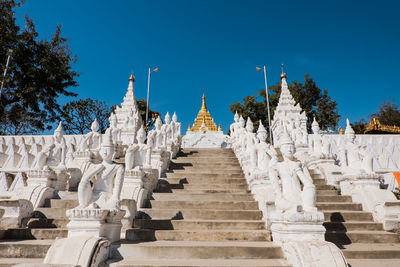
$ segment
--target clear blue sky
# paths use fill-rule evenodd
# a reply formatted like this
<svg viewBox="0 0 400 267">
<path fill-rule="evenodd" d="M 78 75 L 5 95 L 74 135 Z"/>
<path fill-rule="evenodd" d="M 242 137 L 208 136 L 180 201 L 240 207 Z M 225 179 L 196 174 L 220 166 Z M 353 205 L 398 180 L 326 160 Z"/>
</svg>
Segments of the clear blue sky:
<svg viewBox="0 0 400 267">
<path fill-rule="evenodd" d="M 17 11 L 18 22 L 22 25 L 24 15 L 28 14 L 35 22 L 41 38 L 49 38 L 58 24 L 62 24 L 63 36 L 67 37 L 73 53 L 79 57 L 74 67 L 81 75 L 78 79 L 79 87 L 72 89 L 82 98 L 89 97 L 104 101 L 111 105 L 120 103 L 126 91 L 132 64 L 134 64 L 135 84 L 135 93 L 138 99 L 146 97 L 148 65 L 158 66 L 161 70 L 152 76 L 150 103 L 152 109 L 163 113 L 176 111 L 185 133 L 188 123 L 192 123 L 201 105 L 202 88 L 205 89 L 208 107 L 216 123 L 220 122 L 225 133 L 233 117 L 229 110 L 229 105 L 249 95 L 256 94 L 264 85 L 262 73 L 255 71 L 255 66 L 267 65 L 268 83 L 272 85 L 279 81 L 280 63 L 284 61 L 289 83 L 293 80 L 303 81 L 304 74 L 308 72 L 321 88 L 328 88 L 330 96 L 339 103 L 339 112 L 342 117 L 341 126 L 347 116 L 352 122 L 366 117 L 377 110 L 381 102 L 393 98 L 399 105 L 400 95 L 398 79 L 400 72 L 400 1 L 377 1 L 266 1 L 246 0 L 238 1 L 198 0 L 194 1 L 158 0 L 145 1 L 65 0 L 28 0 L 26 4 Z"/>
</svg>

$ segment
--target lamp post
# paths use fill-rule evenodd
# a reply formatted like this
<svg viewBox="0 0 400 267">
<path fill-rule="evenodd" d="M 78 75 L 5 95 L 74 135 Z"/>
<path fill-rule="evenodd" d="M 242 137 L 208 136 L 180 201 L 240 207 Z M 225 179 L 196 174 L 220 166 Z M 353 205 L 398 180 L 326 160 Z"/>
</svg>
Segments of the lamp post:
<svg viewBox="0 0 400 267">
<path fill-rule="evenodd" d="M 4 72 L 2 81 L 0 89 L 0 96 L 1 96 L 4 84 L 5 79 L 7 72 L 8 67 L 13 51 L 12 49 L 9 49 L 7 53 L 8 57 L 7 56 L 7 61 Z"/>
<path fill-rule="evenodd" d="M 148 120 L 148 116 L 149 102 L 149 95 L 150 85 L 151 73 L 154 72 L 158 72 L 159 70 L 159 68 L 158 67 L 152 70 L 151 71 L 151 67 L 149 67 L 148 74 L 148 82 L 147 95 L 146 116 L 146 122 L 145 122 L 146 124 Z"/>
<path fill-rule="evenodd" d="M 266 68 L 265 64 L 263 67 L 265 83 L 266 96 L 267 108 L 268 115 L 269 131 L 271 145 L 273 145 L 273 140 L 271 126 L 270 112 L 269 103 L 269 96 L 267 84 Z M 257 72 L 262 70 L 262 68 L 256 67 Z"/>
</svg>

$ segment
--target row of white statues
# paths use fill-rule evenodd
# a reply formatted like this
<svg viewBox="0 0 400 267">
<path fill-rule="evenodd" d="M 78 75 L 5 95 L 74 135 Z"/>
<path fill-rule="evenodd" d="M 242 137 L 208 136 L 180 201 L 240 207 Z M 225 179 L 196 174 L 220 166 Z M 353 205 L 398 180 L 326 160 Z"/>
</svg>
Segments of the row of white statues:
<svg viewBox="0 0 400 267">
<path fill-rule="evenodd" d="M 311 126 L 313 133 L 307 134 L 306 123 L 307 119 L 298 104 L 296 105 L 287 87 L 285 74 L 283 75 L 281 96 L 272 123 L 273 145 L 266 142 L 267 132 L 261 122 L 255 134 L 253 124 L 250 118 L 245 119 L 236 113 L 234 117 L 234 122 L 230 127 L 231 136 L 230 142 L 242 168 L 251 191 L 258 202 L 268 226 L 271 230 L 274 241 L 281 244 L 287 258 L 295 266 L 321 266 L 317 264 L 323 262 L 325 266 L 347 266 L 342 253 L 332 244 L 324 241 L 325 229 L 322 225 L 325 216 L 316 209 L 316 188 L 310 173 L 315 173 L 326 179 L 327 184 L 340 188 L 342 195 L 352 195 L 353 201 L 361 203 L 365 210 L 372 212 L 374 220 L 383 223 L 385 230 L 395 230 L 400 228 L 400 204 L 389 190 L 380 190 L 379 175 L 373 172 L 373 163 L 371 154 L 366 147 L 358 144 L 353 130 L 348 120 L 344 140 L 336 150 L 336 154 L 332 153 L 331 140 L 329 136 L 321 134 L 319 126 L 315 118 Z M 390 202 L 390 209 L 385 203 Z"/>
<path fill-rule="evenodd" d="M 124 217 L 125 223 L 130 224 L 138 211 L 143 205 L 157 185 L 158 178 L 167 171 L 170 159 L 176 156 L 180 146 L 181 138 L 181 126 L 174 112 L 172 119 L 167 112 L 164 123 L 157 118 L 154 129 L 146 133 L 143 127 L 142 120 L 138 116 L 137 104 L 133 91 L 133 82 L 130 78 L 128 91 L 120 108 L 116 110 L 116 114 L 112 113 L 109 119 L 109 127 L 104 134 L 100 134 L 97 119 L 92 123 L 90 132 L 82 136 L 64 136 L 61 121 L 52 136 L 20 138 L 16 143 L 14 137 L 0 137 L 0 196 L 9 200 L 15 200 L 14 206 L 6 207 L 10 201 L 0 201 L 0 207 L 6 210 L 11 210 L 19 205 L 21 211 L 18 220 L 10 221 L 5 220 L 7 212 L 2 216 L 2 227 L 20 227 L 23 217 L 29 217 L 34 208 L 42 206 L 45 199 L 54 197 L 58 191 L 69 190 L 78 190 L 79 206 L 66 212 L 71 221 L 69 228 L 72 235 L 85 232 L 82 222 L 88 219 L 92 220 L 98 216 L 103 220 L 110 220 L 109 216 Z M 20 201 L 24 197 L 31 205 L 22 207 Z M 112 240 L 118 238 L 115 233 L 110 233 L 108 237 Z M 125 214 L 121 215 L 121 209 L 125 209 Z"/>
</svg>

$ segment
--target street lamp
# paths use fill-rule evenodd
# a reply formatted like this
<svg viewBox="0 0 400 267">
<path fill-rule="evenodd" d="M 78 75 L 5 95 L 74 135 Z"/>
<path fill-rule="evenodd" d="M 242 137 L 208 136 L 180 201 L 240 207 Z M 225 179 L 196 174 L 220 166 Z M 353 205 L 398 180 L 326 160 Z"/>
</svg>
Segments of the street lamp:
<svg viewBox="0 0 400 267">
<path fill-rule="evenodd" d="M 151 71 L 151 67 L 149 67 L 148 78 L 148 82 L 147 97 L 146 114 L 146 122 L 144 123 L 147 123 L 148 119 L 149 102 L 149 97 L 150 83 L 151 73 L 154 72 L 158 72 L 159 70 L 159 68 L 158 67 L 152 70 Z"/>
<path fill-rule="evenodd" d="M 0 89 L 0 96 L 1 96 L 4 84 L 5 79 L 7 72 L 8 67 L 13 51 L 12 49 L 8 49 L 7 56 L 8 54 L 7 61 L 4 72 L 2 81 Z"/>
<path fill-rule="evenodd" d="M 269 96 L 267 84 L 266 68 L 265 64 L 263 67 L 265 83 L 266 97 L 267 106 L 268 116 L 269 128 L 270 142 L 272 146 L 273 144 L 273 140 L 271 126 L 270 112 L 269 103 Z M 257 72 L 258 71 L 262 71 L 262 68 L 256 67 Z"/>
</svg>

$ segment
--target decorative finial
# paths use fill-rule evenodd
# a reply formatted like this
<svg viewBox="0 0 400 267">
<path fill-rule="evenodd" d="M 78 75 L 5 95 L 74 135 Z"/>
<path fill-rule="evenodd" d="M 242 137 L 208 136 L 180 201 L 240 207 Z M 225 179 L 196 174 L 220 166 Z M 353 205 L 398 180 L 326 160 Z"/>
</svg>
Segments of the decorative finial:
<svg viewBox="0 0 400 267">
<path fill-rule="evenodd" d="M 187 131 L 191 131 L 191 128 L 189 123 Z"/>
<path fill-rule="evenodd" d="M 221 125 L 219 123 L 218 130 L 218 131 L 222 131 Z"/>
<path fill-rule="evenodd" d="M 130 78 L 129 76 L 129 81 L 130 81 L 134 82 L 135 80 L 135 78 L 133 74 L 134 69 L 134 65 L 132 63 L 132 68 Z"/>
<path fill-rule="evenodd" d="M 282 62 L 281 65 L 282 72 L 280 76 L 281 79 L 285 78 L 286 80 L 287 77 L 285 73 L 284 72 L 283 67 L 284 69 L 284 65 Z"/>
<path fill-rule="evenodd" d="M 201 110 L 206 111 L 207 111 L 206 102 L 205 104 L 205 100 L 204 87 L 203 89 L 202 104 Z"/>
</svg>

